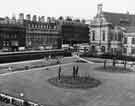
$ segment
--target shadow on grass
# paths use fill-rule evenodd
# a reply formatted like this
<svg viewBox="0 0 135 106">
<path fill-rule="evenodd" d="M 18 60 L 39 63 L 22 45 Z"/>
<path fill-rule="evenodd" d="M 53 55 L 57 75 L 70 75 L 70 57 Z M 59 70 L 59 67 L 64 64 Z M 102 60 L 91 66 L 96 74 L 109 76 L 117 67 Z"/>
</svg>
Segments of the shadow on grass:
<svg viewBox="0 0 135 106">
<path fill-rule="evenodd" d="M 95 59 L 97 58 L 94 59 L 83 57 L 85 59 L 92 62 L 97 63 L 104 63 L 104 61 L 100 59 Z"/>
<path fill-rule="evenodd" d="M 106 66 L 106 68 L 103 67 L 105 66 L 101 66 L 99 67 L 93 68 L 98 71 L 105 72 L 118 73 L 126 73 L 133 72 L 132 69 L 126 68 L 126 69 L 123 67 L 115 66 L 117 67 L 110 66 Z"/>
<path fill-rule="evenodd" d="M 61 76 L 61 78 L 59 81 L 58 77 L 55 77 L 48 79 L 48 82 L 53 85 L 57 87 L 63 88 L 78 89 L 87 89 L 96 87 L 100 85 L 101 83 L 102 82 L 94 78 L 88 77 L 82 77 L 78 76 L 75 80 L 72 76 Z"/>
<path fill-rule="evenodd" d="M 77 60 L 73 62 L 80 63 L 88 63 L 85 61 L 81 60 Z"/>
</svg>

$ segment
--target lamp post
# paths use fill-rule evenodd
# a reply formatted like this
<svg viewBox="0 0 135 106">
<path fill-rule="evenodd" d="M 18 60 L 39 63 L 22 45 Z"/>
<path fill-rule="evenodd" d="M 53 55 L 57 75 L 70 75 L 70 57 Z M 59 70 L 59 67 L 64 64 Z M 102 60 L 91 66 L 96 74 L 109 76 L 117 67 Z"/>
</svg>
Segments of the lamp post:
<svg viewBox="0 0 135 106">
<path fill-rule="evenodd" d="M 20 93 L 20 97 L 24 100 L 23 105 L 24 106 L 29 106 L 28 101 L 27 101 L 25 97 L 24 99 L 24 93 Z"/>
<path fill-rule="evenodd" d="M 20 97 L 24 97 L 24 93 L 20 93 Z"/>
</svg>

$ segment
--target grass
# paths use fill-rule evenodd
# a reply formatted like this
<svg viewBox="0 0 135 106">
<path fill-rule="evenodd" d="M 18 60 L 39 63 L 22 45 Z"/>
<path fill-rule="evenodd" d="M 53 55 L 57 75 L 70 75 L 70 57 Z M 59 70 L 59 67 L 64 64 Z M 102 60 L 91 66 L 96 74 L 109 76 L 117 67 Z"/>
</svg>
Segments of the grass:
<svg viewBox="0 0 135 106">
<path fill-rule="evenodd" d="M 58 64 L 56 60 L 54 58 L 53 60 L 49 62 L 45 62 L 42 60 L 40 61 L 30 62 L 26 64 L 27 63 L 16 64 L 8 65 L 8 64 L 4 66 L 0 66 L 0 74 L 6 73 L 12 71 L 12 72 L 17 71 L 21 71 L 30 69 L 35 68 L 45 67 L 48 66 L 53 65 L 57 65 Z M 11 70 L 7 69 L 10 67 L 11 67 Z"/>
<path fill-rule="evenodd" d="M 123 67 L 115 66 L 117 67 L 110 66 L 106 66 L 106 68 L 103 67 L 105 66 L 101 66 L 99 67 L 95 67 L 95 70 L 106 72 L 119 73 L 124 73 L 133 72 L 131 69 L 127 68 L 126 69 Z"/>
<path fill-rule="evenodd" d="M 49 83 L 48 84 L 48 80 L 57 76 L 58 67 L 53 67 L 48 70 L 44 69 L 39 70 L 39 69 L 34 70 L 30 71 L 20 72 L 9 75 L 3 76 L 0 77 L 0 91 L 4 92 L 10 95 L 17 97 L 19 97 L 20 92 L 23 92 L 25 98 L 32 101 L 37 103 L 46 104 L 45 106 L 135 106 L 135 75 L 134 73 L 130 74 L 116 74 L 104 72 L 95 71 L 96 67 L 99 68 L 104 65 L 102 64 L 90 64 L 86 63 L 86 64 L 81 63 L 77 63 L 79 66 L 79 75 L 83 75 L 86 71 L 90 76 L 100 80 L 102 84 L 99 86 L 95 88 L 84 89 L 76 88 L 65 89 L 62 87 L 57 87 Z M 72 74 L 72 68 L 74 64 L 70 64 L 71 65 L 66 65 L 62 67 L 63 73 L 63 74 L 67 76 Z M 68 60 L 69 63 L 71 63 L 71 61 Z"/>
<path fill-rule="evenodd" d="M 85 61 L 81 60 L 77 60 L 74 62 L 81 63 L 88 63 Z"/>
<path fill-rule="evenodd" d="M 78 76 L 75 80 L 72 76 L 61 76 L 61 78 L 59 81 L 58 77 L 55 77 L 48 79 L 48 82 L 55 86 L 62 88 L 69 88 L 82 89 L 86 89 L 96 87 L 102 83 L 100 81 L 95 79 L 91 77 L 82 77 Z"/>
</svg>

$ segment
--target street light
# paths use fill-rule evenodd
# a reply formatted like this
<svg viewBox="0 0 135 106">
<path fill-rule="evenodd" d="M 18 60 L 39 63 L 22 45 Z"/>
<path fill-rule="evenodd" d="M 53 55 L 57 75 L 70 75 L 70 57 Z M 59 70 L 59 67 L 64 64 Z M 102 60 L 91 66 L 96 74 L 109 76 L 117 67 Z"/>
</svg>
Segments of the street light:
<svg viewBox="0 0 135 106">
<path fill-rule="evenodd" d="M 29 106 L 29 102 L 25 99 L 27 98 L 24 98 L 24 93 L 20 93 L 20 96 L 23 100 L 23 106 Z"/>
<path fill-rule="evenodd" d="M 24 97 L 24 93 L 20 93 L 20 97 Z"/>
</svg>

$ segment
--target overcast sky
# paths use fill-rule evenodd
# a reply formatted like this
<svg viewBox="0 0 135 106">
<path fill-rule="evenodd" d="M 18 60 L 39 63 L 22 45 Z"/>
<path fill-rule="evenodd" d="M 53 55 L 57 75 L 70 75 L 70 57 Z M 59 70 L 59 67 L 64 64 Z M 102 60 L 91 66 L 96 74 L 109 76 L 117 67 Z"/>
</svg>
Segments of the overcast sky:
<svg viewBox="0 0 135 106">
<path fill-rule="evenodd" d="M 84 18 L 88 19 L 92 19 L 96 14 L 97 8 L 97 4 L 99 3 L 103 3 L 103 10 L 113 12 L 120 12 L 125 13 L 128 11 L 133 14 L 135 14 L 135 1 L 133 0 L 3 0 L 1 1 L 0 10 L 0 15 L 1 17 L 10 16 L 11 18 L 12 14 L 18 15 L 20 13 L 28 14 L 29 13 L 33 15 L 34 14 L 42 16 L 42 15 L 47 17 L 48 16 L 52 16 L 56 17 L 61 16 L 70 16 Z"/>
</svg>

